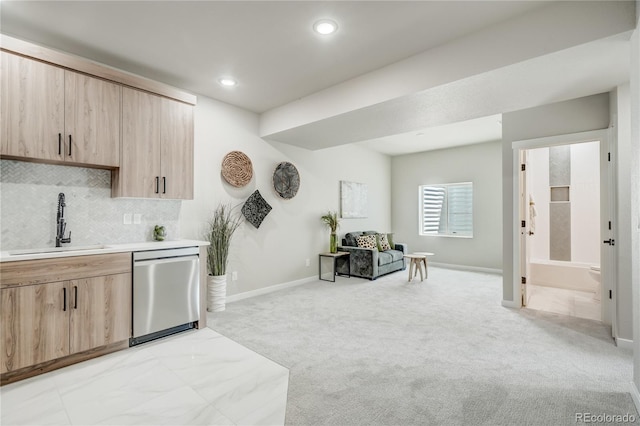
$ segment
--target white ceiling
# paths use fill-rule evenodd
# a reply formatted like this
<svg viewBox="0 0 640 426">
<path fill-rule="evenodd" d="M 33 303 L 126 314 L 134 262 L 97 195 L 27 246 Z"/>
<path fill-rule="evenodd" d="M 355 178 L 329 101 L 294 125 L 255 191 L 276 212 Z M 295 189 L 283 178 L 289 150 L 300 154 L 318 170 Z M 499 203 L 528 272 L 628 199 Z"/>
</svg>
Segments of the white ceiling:
<svg viewBox="0 0 640 426">
<path fill-rule="evenodd" d="M 419 131 L 413 131 L 369 140 L 360 144 L 376 151 L 390 155 L 401 155 L 416 152 L 417 146 L 421 152 L 431 150 L 501 140 L 502 134 L 501 113 L 475 119 L 427 128 Z"/>
<path fill-rule="evenodd" d="M 19 1 L 1 0 L 0 5 L 0 29 L 2 33 L 75 54 L 259 113 L 281 106 L 443 44 L 536 9 L 552 1 L 295 1 Z M 579 50 L 568 55 L 547 58 L 547 63 L 537 61 L 531 69 L 523 63 L 497 74 L 488 74 L 382 105 L 352 113 L 335 119 L 311 124 L 288 136 L 292 139 L 308 138 L 348 139 L 348 126 L 360 126 L 355 132 L 363 132 L 360 123 L 383 120 L 390 123 L 385 131 L 352 138 L 367 147 L 391 155 L 483 142 L 502 138 L 498 112 L 529 106 L 526 97 L 553 102 L 565 96 L 584 96 L 596 90 L 608 90 L 624 78 L 624 72 L 602 68 L 602 61 L 593 61 L 591 53 Z M 437 127 L 437 122 L 400 125 L 394 118 L 401 117 L 406 109 L 427 108 L 424 101 L 436 102 L 439 115 L 446 111 L 457 120 L 475 119 Z M 559 88 L 548 84 L 554 76 L 544 76 L 545 69 L 557 69 L 576 61 L 570 55 L 582 57 L 580 77 Z M 312 24 L 323 17 L 338 21 L 339 32 L 325 37 L 312 33 Z M 487 95 L 487 89 L 511 79 L 519 94 L 501 92 L 508 104 L 495 99 L 499 90 Z M 454 97 L 460 85 L 465 85 L 464 95 L 476 93 L 475 105 Z M 229 90 L 216 83 L 222 76 L 237 78 L 239 85 Z M 484 107 L 486 118 L 472 109 L 494 100 L 493 110 Z M 611 51 L 611 46 L 599 44 L 595 52 L 601 56 Z M 617 54 L 607 60 L 612 67 L 625 62 Z M 397 103 L 397 112 L 388 111 Z M 522 85 L 523 77 L 532 84 Z M 616 52 L 625 50 L 614 44 Z"/>
<path fill-rule="evenodd" d="M 295 100 L 522 13 L 539 6 L 540 2 L 513 1 L 509 2 L 461 1 L 299 1 L 295 2 L 265 1 L 4 1 L 0 3 L 2 32 L 95 60 L 259 113 Z M 339 24 L 338 32 L 330 36 L 319 36 L 312 31 L 313 22 L 322 18 L 331 18 Z M 231 75 L 240 82 L 237 87 L 226 89 L 219 86 L 216 79 Z"/>
</svg>

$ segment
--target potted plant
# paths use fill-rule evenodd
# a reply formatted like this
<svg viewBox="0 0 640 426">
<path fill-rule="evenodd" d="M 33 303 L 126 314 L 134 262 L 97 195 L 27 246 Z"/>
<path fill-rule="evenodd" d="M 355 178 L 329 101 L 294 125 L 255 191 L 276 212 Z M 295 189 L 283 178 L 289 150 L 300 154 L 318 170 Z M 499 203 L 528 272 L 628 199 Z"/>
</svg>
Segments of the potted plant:
<svg viewBox="0 0 640 426">
<path fill-rule="evenodd" d="M 242 216 L 234 213 L 232 207 L 227 204 L 219 204 L 209 221 L 206 233 L 205 238 L 210 244 L 207 249 L 208 253 L 207 257 L 207 261 L 209 276 L 207 298 L 207 310 L 213 312 L 224 311 L 226 300 L 226 273 L 230 243 L 234 233 L 240 225 L 242 220 Z"/>
<path fill-rule="evenodd" d="M 333 211 L 329 211 L 321 217 L 321 220 L 329 227 L 331 231 L 330 238 L 330 253 L 337 253 L 337 236 L 336 231 L 339 226 L 339 221 L 337 216 L 337 212 Z"/>
</svg>

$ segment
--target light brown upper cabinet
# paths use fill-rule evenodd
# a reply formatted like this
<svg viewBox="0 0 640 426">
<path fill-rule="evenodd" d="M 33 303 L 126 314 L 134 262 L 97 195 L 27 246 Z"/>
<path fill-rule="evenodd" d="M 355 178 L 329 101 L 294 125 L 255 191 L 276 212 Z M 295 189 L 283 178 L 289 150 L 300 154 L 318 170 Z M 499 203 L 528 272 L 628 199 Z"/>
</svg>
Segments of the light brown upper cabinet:
<svg viewBox="0 0 640 426">
<path fill-rule="evenodd" d="M 193 199 L 193 106 L 185 103 L 155 95 L 135 89 L 123 87 L 123 126 L 121 167 L 115 174 L 115 182 L 112 196 L 119 197 L 165 198 L 170 199 Z"/>
<path fill-rule="evenodd" d="M 121 86 L 104 80 L 67 70 L 65 74 L 65 139 L 64 144 L 65 161 L 70 161 L 75 163 L 111 167 L 119 167 L 121 92 Z"/>
<path fill-rule="evenodd" d="M 0 58 L 1 103 L 0 101 L 1 128 L 0 155 L 12 157 L 46 160 L 61 160 L 62 136 L 64 129 L 64 69 L 2 51 Z"/>
<path fill-rule="evenodd" d="M 2 119 L 1 130 L 0 155 L 10 158 L 51 161 L 112 168 L 119 166 L 121 86 L 110 82 L 3 51 L 0 58 L 1 66 L 0 76 L 2 92 L 1 109 Z"/>
</svg>

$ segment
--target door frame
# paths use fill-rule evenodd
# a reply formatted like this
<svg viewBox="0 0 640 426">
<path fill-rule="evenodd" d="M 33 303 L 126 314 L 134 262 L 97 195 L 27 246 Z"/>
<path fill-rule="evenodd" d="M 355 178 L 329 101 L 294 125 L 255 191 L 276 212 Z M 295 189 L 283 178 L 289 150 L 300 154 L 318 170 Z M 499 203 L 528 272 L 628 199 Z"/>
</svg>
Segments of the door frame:
<svg viewBox="0 0 640 426">
<path fill-rule="evenodd" d="M 600 141 L 601 153 L 603 149 L 612 149 L 612 155 L 615 159 L 615 145 L 615 139 L 611 137 L 611 128 L 591 131 L 522 140 L 512 142 L 512 166 L 513 171 L 512 200 L 512 229 L 513 255 L 512 259 L 513 273 L 512 279 L 513 291 L 513 307 L 522 308 L 521 278 L 520 217 L 520 184 L 521 172 L 520 165 L 521 151 L 538 148 L 587 142 Z M 610 267 L 611 271 L 610 277 L 611 281 L 610 289 L 617 295 L 617 275 L 616 271 L 617 257 L 617 250 L 613 250 Z M 614 296 L 610 302 L 610 311 L 604 311 L 610 313 L 612 332 L 616 338 L 617 320 L 617 300 Z M 609 217 L 616 218 L 617 206 L 614 198 L 613 202 L 609 200 L 610 206 Z M 609 178 L 608 186 L 610 191 L 615 194 L 615 179 Z M 612 238 L 616 238 L 615 227 L 612 231 Z M 615 162 L 611 162 L 609 167 L 615 167 Z M 615 168 L 613 172 L 610 176 L 615 176 Z M 605 259 L 600 259 L 602 264 Z M 601 217 L 601 223 L 605 218 Z M 604 279 L 602 287 L 604 290 Z"/>
<path fill-rule="evenodd" d="M 520 213 L 518 221 L 526 223 L 523 228 L 521 223 L 518 229 L 520 236 L 519 240 L 520 256 L 519 269 L 520 267 L 520 278 L 524 279 L 521 283 L 521 305 L 525 307 L 527 306 L 530 293 L 527 286 L 531 284 L 529 267 L 530 245 L 530 229 L 531 225 L 530 208 L 528 198 L 530 193 L 529 188 L 530 183 L 529 174 L 531 171 L 528 164 L 528 149 L 519 149 L 519 165 L 524 165 L 524 170 L 520 167 L 519 182 L 519 209 Z"/>
</svg>

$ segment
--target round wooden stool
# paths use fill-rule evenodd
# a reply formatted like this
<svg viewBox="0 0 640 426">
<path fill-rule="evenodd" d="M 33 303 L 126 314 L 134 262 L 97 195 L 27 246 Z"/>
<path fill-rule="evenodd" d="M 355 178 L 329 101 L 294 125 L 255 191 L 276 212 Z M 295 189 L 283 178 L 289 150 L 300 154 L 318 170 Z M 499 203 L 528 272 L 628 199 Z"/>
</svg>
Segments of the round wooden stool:
<svg viewBox="0 0 640 426">
<path fill-rule="evenodd" d="M 426 271 L 426 256 L 419 254 L 408 254 L 403 257 L 410 260 L 409 265 L 409 269 L 408 282 L 411 282 L 413 278 L 415 278 L 419 270 L 421 279 L 422 282 L 424 280 Z M 424 267 L 424 273 L 423 270 L 423 265 Z"/>
</svg>

